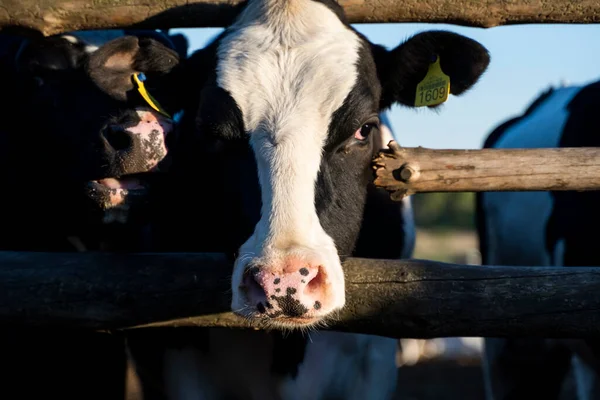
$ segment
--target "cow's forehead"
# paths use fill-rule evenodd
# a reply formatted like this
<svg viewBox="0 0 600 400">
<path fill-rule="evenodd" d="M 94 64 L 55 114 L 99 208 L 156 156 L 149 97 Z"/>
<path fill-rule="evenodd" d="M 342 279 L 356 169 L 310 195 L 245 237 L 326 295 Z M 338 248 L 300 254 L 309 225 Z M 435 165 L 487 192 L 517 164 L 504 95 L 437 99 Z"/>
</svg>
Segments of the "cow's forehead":
<svg viewBox="0 0 600 400">
<path fill-rule="evenodd" d="M 340 20 L 332 10 L 320 2 L 309 0 L 256 0 L 250 2 L 220 43 L 218 50 L 217 83 L 230 93 L 242 111 L 245 127 L 248 132 L 260 131 L 267 132 L 272 136 L 285 135 L 286 131 L 309 130 L 318 142 L 324 138 L 332 115 L 343 103 L 357 81 L 357 62 L 361 40 L 357 34 Z"/>
</svg>

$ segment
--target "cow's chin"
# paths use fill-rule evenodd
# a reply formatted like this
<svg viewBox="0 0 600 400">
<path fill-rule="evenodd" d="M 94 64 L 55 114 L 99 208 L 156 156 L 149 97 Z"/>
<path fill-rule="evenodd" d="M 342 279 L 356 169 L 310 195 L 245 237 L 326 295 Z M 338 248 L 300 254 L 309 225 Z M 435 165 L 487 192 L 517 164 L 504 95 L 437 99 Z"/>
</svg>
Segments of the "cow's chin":
<svg viewBox="0 0 600 400">
<path fill-rule="evenodd" d="M 297 330 L 312 330 L 324 327 L 327 325 L 327 317 L 277 317 L 275 318 L 266 316 L 258 312 L 236 313 L 236 314 L 258 324 L 260 327 L 268 329 Z"/>
<path fill-rule="evenodd" d="M 262 313 L 251 307 L 246 307 L 242 309 L 233 310 L 233 313 L 257 325 L 261 328 L 267 329 L 290 330 L 297 330 L 304 331 L 313 330 L 321 328 L 326 328 L 329 322 L 333 321 L 336 311 L 323 315 L 286 316 L 281 314 L 270 315 Z"/>
</svg>

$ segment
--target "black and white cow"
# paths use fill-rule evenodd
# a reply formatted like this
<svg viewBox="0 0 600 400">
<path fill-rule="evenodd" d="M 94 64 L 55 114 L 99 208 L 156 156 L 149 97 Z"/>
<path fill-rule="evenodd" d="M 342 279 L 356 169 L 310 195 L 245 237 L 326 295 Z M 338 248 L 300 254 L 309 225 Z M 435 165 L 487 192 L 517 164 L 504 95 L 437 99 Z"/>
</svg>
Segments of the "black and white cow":
<svg viewBox="0 0 600 400">
<path fill-rule="evenodd" d="M 597 266 L 600 262 L 600 258 L 595 248 L 595 233 L 600 217 L 597 205 L 600 200 L 600 193 L 593 192 L 485 192 L 477 195 L 477 219 L 483 265 L 544 266 Z M 591 399 L 600 397 L 598 382 L 591 366 L 597 365 L 598 343 L 592 342 L 524 339 L 518 338 L 512 339 L 487 338 L 485 342 L 485 373 L 488 398 L 497 400 L 519 398 L 559 399 L 565 388 L 565 378 L 572 367 L 577 379 L 577 394 L 566 398 Z M 493 130 L 485 141 L 483 148 L 528 148 L 595 147 L 600 145 L 596 119 L 600 98 L 600 81 L 584 85 L 551 88 L 536 98 L 524 113 L 506 121 Z M 590 365 L 582 360 L 594 360 Z"/>
<path fill-rule="evenodd" d="M 371 43 L 349 25 L 340 6 L 334 1 L 292 0 L 251 0 L 242 4 L 235 20 L 216 40 L 190 57 L 186 67 L 186 105 L 182 122 L 181 150 L 173 165 L 180 173 L 171 181 L 180 194 L 171 196 L 170 217 L 162 226 L 162 251 L 226 252 L 232 256 L 231 311 L 287 332 L 180 329 L 162 332 L 166 354 L 154 356 L 155 363 L 149 363 L 148 347 L 131 343 L 145 387 L 159 390 L 166 398 L 258 398 L 262 399 L 389 398 L 395 389 L 395 339 L 346 333 L 315 331 L 345 306 L 345 283 L 342 262 L 348 256 L 399 258 L 412 255 L 402 228 L 406 221 L 404 204 L 392 204 L 388 194 L 373 187 L 372 159 L 380 124 L 379 113 L 393 104 L 414 106 L 417 85 L 439 55 L 443 71 L 450 77 L 451 93 L 459 96 L 476 83 L 489 64 L 489 54 L 479 43 L 451 32 L 435 31 L 419 33 L 391 51 Z"/>
<path fill-rule="evenodd" d="M 173 143 L 174 121 L 150 107 L 136 90 L 132 78 L 133 73 L 145 73 L 147 89 L 156 97 L 166 92 L 160 89 L 164 79 L 180 63 L 178 52 L 167 35 L 140 31 L 106 39 L 75 33 L 44 38 L 3 35 L 0 39 L 0 85 L 4 99 L 2 112 L 7 122 L 0 128 L 2 174 L 5 190 L 0 199 L 2 222 L 0 226 L 0 250 L 27 251 L 139 250 L 143 247 L 142 232 L 151 218 L 152 210 L 148 205 L 153 185 L 168 166 L 170 147 Z M 118 334 L 47 329 L 3 328 L 0 337 L 3 397 L 17 399 L 54 397 L 64 399 L 119 399 L 125 395 L 125 370 L 127 358 L 124 336 Z M 73 277 L 58 277 L 66 281 Z"/>
<path fill-rule="evenodd" d="M 140 221 L 145 218 L 148 186 L 169 164 L 168 142 L 175 139 L 172 120 L 151 108 L 136 90 L 132 75 L 140 72 L 146 75 L 146 84 L 151 94 L 165 99 L 160 83 L 179 62 L 179 56 L 168 36 L 151 31 L 138 31 L 136 35 L 120 36 L 98 47 L 99 41 L 82 40 L 76 33 L 45 38 L 21 38 L 19 45 L 4 56 L 7 71 L 2 76 L 5 97 L 10 100 L 7 113 L 13 117 L 2 128 L 2 136 L 8 150 L 3 160 L 10 171 L 4 179 L 20 195 L 4 196 L 0 200 L 1 206 L 15 211 L 5 216 L 0 243 L 3 248 L 17 250 L 33 249 L 55 251 L 81 248 L 82 242 L 90 251 L 102 248 L 99 236 L 111 234 L 103 230 L 115 225 L 122 231 L 121 221 Z M 115 248 L 120 241 L 108 239 Z M 38 203 L 43 197 L 43 206 Z"/>
</svg>

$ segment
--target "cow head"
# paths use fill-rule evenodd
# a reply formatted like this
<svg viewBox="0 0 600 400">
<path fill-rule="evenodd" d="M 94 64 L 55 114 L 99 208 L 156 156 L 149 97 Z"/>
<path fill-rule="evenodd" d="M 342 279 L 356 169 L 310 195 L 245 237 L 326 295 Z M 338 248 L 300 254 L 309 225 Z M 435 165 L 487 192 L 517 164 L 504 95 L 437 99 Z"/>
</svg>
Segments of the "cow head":
<svg viewBox="0 0 600 400">
<path fill-rule="evenodd" d="M 153 38 L 132 36 L 119 37 L 99 46 L 92 46 L 71 34 L 24 41 L 15 57 L 14 68 L 21 100 L 22 115 L 20 124 L 27 129 L 20 129 L 13 142 L 26 164 L 27 173 L 21 170 L 21 177 L 45 184 L 44 190 L 50 190 L 54 197 L 63 197 L 64 201 L 83 199 L 101 214 L 144 197 L 151 173 L 164 170 L 168 163 L 168 144 L 174 126 L 171 117 L 156 110 L 147 102 L 138 90 L 139 83 L 134 77 L 140 78 L 147 91 L 159 98 L 162 81 L 179 62 L 179 57 L 173 49 Z"/>
<path fill-rule="evenodd" d="M 461 95 L 477 81 L 489 63 L 488 52 L 479 43 L 457 34 L 440 31 L 422 32 L 391 50 L 371 43 L 346 23 L 342 9 L 332 1 L 296 0 L 250 0 L 233 23 L 209 46 L 190 58 L 190 63 L 198 62 L 197 71 L 209 70 L 202 82 L 197 107 L 190 120 L 199 136 L 204 153 L 194 157 L 211 160 L 210 170 L 225 193 L 214 206 L 222 205 L 222 239 L 239 246 L 232 277 L 232 308 L 234 312 L 280 326 L 295 327 L 312 326 L 345 305 L 345 284 L 341 260 L 352 253 L 360 228 L 367 187 L 373 178 L 371 164 L 381 111 L 397 103 L 413 108 L 418 83 L 425 77 L 431 64 L 438 57 L 443 71 L 450 77 L 450 93 Z M 216 224 L 209 229 L 216 235 L 220 228 Z"/>
</svg>

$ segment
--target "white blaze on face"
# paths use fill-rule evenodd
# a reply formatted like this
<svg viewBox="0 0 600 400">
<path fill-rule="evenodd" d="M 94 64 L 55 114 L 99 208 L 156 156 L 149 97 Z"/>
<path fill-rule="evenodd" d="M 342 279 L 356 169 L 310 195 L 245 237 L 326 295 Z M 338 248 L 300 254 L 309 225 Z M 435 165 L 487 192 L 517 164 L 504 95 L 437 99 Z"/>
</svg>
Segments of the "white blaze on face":
<svg viewBox="0 0 600 400">
<path fill-rule="evenodd" d="M 332 11 L 322 4 L 311 0 L 258 0 L 250 2 L 218 49 L 218 85 L 229 92 L 242 111 L 244 123 L 257 163 L 262 195 L 261 218 L 251 238 L 242 246 L 240 259 L 259 258 L 263 264 L 274 270 L 288 257 L 304 257 L 321 263 L 332 286 L 330 307 L 323 307 L 323 313 L 344 305 L 344 285 L 342 269 L 333 241 L 322 229 L 315 208 L 315 184 L 332 114 L 341 106 L 355 84 L 357 77 L 356 65 L 360 42 L 358 36 L 345 26 Z M 237 289 L 242 277 L 244 263 L 237 262 L 234 270 L 233 285 L 233 308 L 244 306 Z"/>
</svg>

